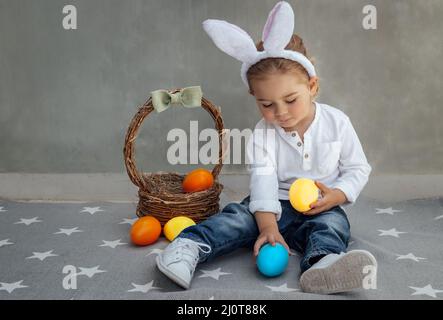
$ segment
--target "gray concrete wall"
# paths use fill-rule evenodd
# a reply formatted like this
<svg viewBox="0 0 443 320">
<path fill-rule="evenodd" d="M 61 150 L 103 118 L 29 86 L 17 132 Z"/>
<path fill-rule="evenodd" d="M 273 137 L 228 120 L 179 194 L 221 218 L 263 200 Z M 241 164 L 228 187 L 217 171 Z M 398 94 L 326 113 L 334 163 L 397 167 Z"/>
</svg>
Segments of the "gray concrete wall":
<svg viewBox="0 0 443 320">
<path fill-rule="evenodd" d="M 253 98 L 249 96 L 240 78 L 240 63 L 217 49 L 201 27 L 201 22 L 208 18 L 224 19 L 240 26 L 258 41 L 269 11 L 277 1 L 236 0 L 93 0 L 0 0 L 0 173 L 125 173 L 122 152 L 126 130 L 137 109 L 155 89 L 201 85 L 206 98 L 221 106 L 226 128 L 252 128 L 259 118 Z M 296 14 L 296 32 L 303 37 L 310 53 L 316 58 L 321 82 L 321 92 L 318 101 L 337 106 L 351 117 L 375 174 L 442 174 L 443 154 L 442 100 L 443 96 L 442 30 L 443 0 L 389 0 L 300 0 L 291 2 Z M 166 161 L 166 151 L 171 143 L 166 141 L 166 134 L 171 128 L 179 127 L 189 131 L 189 120 L 199 120 L 200 129 L 213 126 L 213 121 L 203 109 L 181 110 L 175 109 L 146 119 L 137 141 L 137 161 L 142 171 L 188 171 L 190 166 L 170 166 Z M 78 11 L 78 29 L 67 31 L 62 28 L 62 7 L 67 4 L 74 4 Z M 374 4 L 378 11 L 378 30 L 362 29 L 362 7 L 367 4 Z M 225 165 L 222 172 L 245 172 L 242 165 Z"/>
</svg>

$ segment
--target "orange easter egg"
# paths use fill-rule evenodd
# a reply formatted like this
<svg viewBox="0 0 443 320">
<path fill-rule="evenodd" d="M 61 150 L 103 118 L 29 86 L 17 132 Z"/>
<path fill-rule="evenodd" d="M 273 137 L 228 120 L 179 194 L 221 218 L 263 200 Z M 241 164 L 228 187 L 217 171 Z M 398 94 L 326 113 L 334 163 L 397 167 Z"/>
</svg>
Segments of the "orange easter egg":
<svg viewBox="0 0 443 320">
<path fill-rule="evenodd" d="M 149 216 L 145 216 L 140 218 L 135 222 L 131 228 L 130 235 L 131 241 L 135 244 L 141 246 L 149 245 L 157 241 L 161 233 L 161 225 L 159 221 L 155 217 Z"/>
<path fill-rule="evenodd" d="M 192 171 L 186 175 L 183 181 L 182 187 L 184 192 L 193 192 L 202 191 L 208 189 L 212 187 L 214 183 L 214 179 L 212 173 L 205 169 L 197 169 Z"/>
</svg>

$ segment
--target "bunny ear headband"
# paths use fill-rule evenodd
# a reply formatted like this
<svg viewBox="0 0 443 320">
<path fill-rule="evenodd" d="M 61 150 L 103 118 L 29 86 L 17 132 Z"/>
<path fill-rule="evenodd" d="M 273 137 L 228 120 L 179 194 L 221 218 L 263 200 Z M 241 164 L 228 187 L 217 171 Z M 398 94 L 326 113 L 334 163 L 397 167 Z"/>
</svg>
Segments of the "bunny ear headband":
<svg viewBox="0 0 443 320">
<path fill-rule="evenodd" d="M 271 57 L 283 58 L 295 61 L 301 64 L 306 70 L 311 78 L 316 76 L 315 68 L 309 60 L 301 53 L 290 50 L 285 50 L 286 45 L 288 44 L 293 34 L 294 28 L 294 13 L 290 4 L 285 1 L 280 1 L 274 7 L 269 14 L 263 32 L 262 36 L 264 51 L 258 51 L 251 37 L 244 30 L 237 26 L 229 23 L 223 20 L 208 19 L 203 22 L 203 27 L 218 48 L 222 51 L 242 62 L 241 75 L 243 82 L 248 86 L 246 74 L 250 67 L 261 60 Z"/>
</svg>

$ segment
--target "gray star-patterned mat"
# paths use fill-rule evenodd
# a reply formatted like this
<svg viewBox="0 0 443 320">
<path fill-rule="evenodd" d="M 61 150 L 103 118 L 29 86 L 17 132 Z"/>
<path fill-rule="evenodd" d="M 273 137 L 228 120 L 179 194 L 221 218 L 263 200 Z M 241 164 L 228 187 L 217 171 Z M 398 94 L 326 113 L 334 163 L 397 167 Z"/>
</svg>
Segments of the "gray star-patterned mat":
<svg viewBox="0 0 443 320">
<path fill-rule="evenodd" d="M 363 249 L 371 251 L 378 260 L 377 288 L 332 295 L 315 295 L 302 292 L 299 287 L 299 256 L 291 256 L 288 267 L 284 274 L 276 278 L 262 277 L 256 268 L 251 250 L 243 249 L 198 266 L 190 290 L 184 290 L 173 283 L 156 269 L 155 257 L 169 243 L 164 237 L 151 246 L 137 247 L 130 244 L 129 231 L 135 217 L 136 203 L 55 203 L 0 201 L 0 300 L 15 299 L 443 299 L 443 199 L 412 200 L 393 203 L 385 203 L 360 196 L 356 204 L 346 209 L 351 225 L 352 235 L 348 250 Z"/>
</svg>

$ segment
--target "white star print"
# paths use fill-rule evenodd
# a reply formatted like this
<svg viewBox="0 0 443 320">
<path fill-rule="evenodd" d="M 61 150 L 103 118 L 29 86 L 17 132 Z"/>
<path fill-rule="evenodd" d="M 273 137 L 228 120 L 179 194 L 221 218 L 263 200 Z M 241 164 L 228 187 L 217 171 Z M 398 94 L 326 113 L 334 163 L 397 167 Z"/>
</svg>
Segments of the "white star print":
<svg viewBox="0 0 443 320">
<path fill-rule="evenodd" d="M 124 245 L 128 243 L 124 243 L 120 242 L 121 240 L 122 239 L 117 239 L 119 240 L 109 241 L 101 240 L 105 243 L 98 246 L 103 247 L 108 247 L 115 248 L 120 245 Z"/>
<path fill-rule="evenodd" d="M 162 289 L 158 287 L 154 287 L 153 284 L 154 281 L 152 279 L 152 281 L 144 285 L 140 285 L 133 283 L 131 284 L 135 287 L 132 289 L 128 290 L 128 292 L 139 292 L 146 293 L 151 290 L 158 289 Z"/>
<path fill-rule="evenodd" d="M 287 283 L 282 284 L 284 285 L 278 286 L 266 286 L 274 292 L 288 292 L 297 291 L 300 289 L 289 288 L 287 287 Z"/>
<path fill-rule="evenodd" d="M 4 290 L 8 292 L 9 293 L 11 293 L 16 289 L 29 287 L 25 285 L 21 285 L 21 283 L 24 281 L 22 280 L 14 283 L 6 283 L 0 282 L 1 288 L 0 286 L 0 290 Z"/>
<path fill-rule="evenodd" d="M 433 287 L 429 284 L 423 288 L 410 286 L 408 287 L 416 291 L 410 295 L 427 295 L 431 297 L 436 298 L 436 293 L 442 293 L 443 291 L 443 290 L 439 290 L 432 288 Z"/>
<path fill-rule="evenodd" d="M 14 224 L 26 224 L 24 225 L 28 226 L 33 223 L 40 222 L 42 222 L 42 220 L 38 220 L 38 217 L 33 217 L 35 218 L 27 219 L 21 218 L 20 221 L 15 222 Z"/>
<path fill-rule="evenodd" d="M 389 230 L 377 230 L 380 232 L 379 236 L 391 236 L 399 238 L 399 234 L 408 233 L 406 232 L 397 231 L 395 228 L 393 228 Z"/>
<path fill-rule="evenodd" d="M 383 214 L 385 213 L 390 215 L 394 215 L 395 212 L 401 212 L 404 210 L 396 210 L 391 207 L 387 208 L 383 208 L 385 209 L 380 208 L 376 208 L 377 211 L 376 214 Z"/>
<path fill-rule="evenodd" d="M 69 229 L 59 228 L 60 231 L 53 233 L 56 234 L 64 234 L 69 236 L 73 233 L 79 232 L 83 232 L 82 230 L 78 230 L 78 227 L 73 228 Z"/>
<path fill-rule="evenodd" d="M 128 224 L 133 225 L 138 219 L 139 218 L 130 219 L 124 218 L 122 222 L 118 223 L 121 224 Z"/>
<path fill-rule="evenodd" d="M 53 256 L 59 256 L 56 254 L 52 254 L 53 250 L 49 250 L 51 251 L 43 252 L 33 252 L 33 256 L 28 257 L 25 259 L 40 259 L 38 260 L 42 261 L 47 258 Z"/>
<path fill-rule="evenodd" d="M 0 207 L 0 212 L 5 212 L 8 210 L 4 210 L 4 207 Z"/>
<path fill-rule="evenodd" d="M 443 215 L 441 215 L 434 218 L 436 220 L 443 219 Z"/>
<path fill-rule="evenodd" d="M 94 267 L 89 268 L 79 267 L 80 271 L 77 275 L 85 275 L 89 277 L 90 278 L 92 278 L 95 274 L 107 272 L 106 270 L 100 270 L 99 267 L 100 267 L 99 265 Z"/>
<path fill-rule="evenodd" d="M 398 258 L 397 256 L 396 260 L 408 259 L 413 260 L 417 262 L 419 262 L 419 260 L 426 260 L 426 258 L 418 257 L 417 258 L 414 254 L 410 253 L 406 254 L 408 255 L 399 255 L 397 254 Z"/>
<path fill-rule="evenodd" d="M 105 210 L 100 209 L 100 207 L 84 207 L 82 211 L 80 211 L 80 213 L 85 212 L 90 213 L 92 215 L 97 212 L 101 212 Z"/>
<path fill-rule="evenodd" d="M 157 249 L 153 249 L 145 256 L 151 256 L 149 255 L 155 254 L 157 255 L 162 253 L 163 251 L 163 249 L 159 249 L 155 248 Z"/>
<path fill-rule="evenodd" d="M 219 277 L 223 275 L 227 275 L 232 273 L 230 273 L 220 272 L 221 268 L 217 268 L 219 269 L 211 270 L 199 270 L 203 272 L 203 274 L 199 276 L 199 278 L 210 277 L 216 280 L 219 280 Z"/>
<path fill-rule="evenodd" d="M 13 242 L 9 242 L 10 239 L 3 239 L 5 240 L 0 240 L 0 247 L 7 245 L 10 245 L 15 244 Z"/>
</svg>

